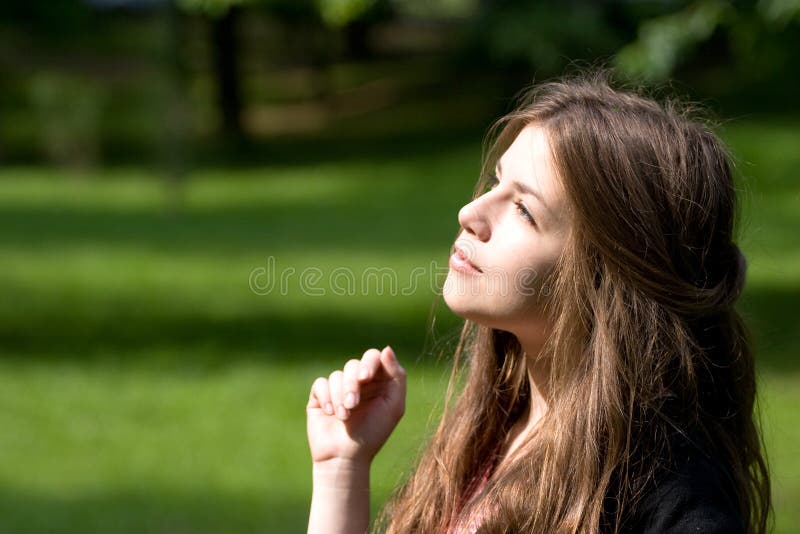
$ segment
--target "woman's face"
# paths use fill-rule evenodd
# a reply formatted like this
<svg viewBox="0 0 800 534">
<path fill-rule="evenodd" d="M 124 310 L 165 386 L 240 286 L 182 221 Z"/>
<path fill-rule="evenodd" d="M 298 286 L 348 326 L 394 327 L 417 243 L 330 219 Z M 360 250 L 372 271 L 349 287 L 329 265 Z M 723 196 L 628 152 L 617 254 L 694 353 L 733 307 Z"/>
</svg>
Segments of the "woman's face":
<svg viewBox="0 0 800 534">
<path fill-rule="evenodd" d="M 545 130 L 530 124 L 523 129 L 499 161 L 491 189 L 462 208 L 457 216 L 462 229 L 455 243 L 455 252 L 450 259 L 450 269 L 443 290 L 445 301 L 456 314 L 487 326 L 521 335 L 540 322 L 543 299 L 548 291 L 542 284 L 563 250 L 569 227 L 564 195 L 552 166 Z"/>
</svg>

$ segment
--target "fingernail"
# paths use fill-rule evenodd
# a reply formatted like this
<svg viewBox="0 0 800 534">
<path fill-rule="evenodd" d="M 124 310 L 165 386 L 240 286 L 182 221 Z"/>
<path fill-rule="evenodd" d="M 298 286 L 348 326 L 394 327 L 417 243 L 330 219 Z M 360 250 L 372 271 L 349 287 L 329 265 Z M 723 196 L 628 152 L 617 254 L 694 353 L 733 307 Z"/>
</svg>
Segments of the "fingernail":
<svg viewBox="0 0 800 534">
<path fill-rule="evenodd" d="M 325 410 L 326 414 L 331 415 L 335 414 L 334 413 L 334 408 L 331 402 L 329 402 L 325 404 Z"/>
<path fill-rule="evenodd" d="M 340 405 L 338 409 L 338 415 L 340 419 L 347 419 L 349 415 L 348 411 L 344 406 Z"/>
<path fill-rule="evenodd" d="M 388 349 L 389 354 L 391 358 L 396 359 L 396 355 L 394 351 L 391 347 L 387 345 L 384 350 L 386 350 Z"/>
<path fill-rule="evenodd" d="M 344 403 L 344 407 L 348 409 L 352 409 L 356 404 L 355 400 L 356 402 L 355 394 L 352 392 L 348 392 L 345 398 Z"/>
</svg>

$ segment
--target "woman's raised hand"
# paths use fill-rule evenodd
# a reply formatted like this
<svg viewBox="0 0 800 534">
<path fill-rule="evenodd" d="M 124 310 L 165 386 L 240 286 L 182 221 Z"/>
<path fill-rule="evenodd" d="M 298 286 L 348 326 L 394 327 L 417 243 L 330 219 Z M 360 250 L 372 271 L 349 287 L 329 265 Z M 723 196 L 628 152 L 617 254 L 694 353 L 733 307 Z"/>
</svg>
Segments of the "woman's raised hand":
<svg viewBox="0 0 800 534">
<path fill-rule="evenodd" d="M 382 350 L 372 349 L 365 352 L 361 360 L 353 359 L 347 362 L 342 370 L 336 370 L 327 378 L 319 378 L 313 383 L 307 408 L 307 430 L 312 459 L 316 463 L 337 459 L 369 464 L 390 435 L 404 413 L 406 390 L 406 375 L 391 347 L 387 347 Z"/>
</svg>

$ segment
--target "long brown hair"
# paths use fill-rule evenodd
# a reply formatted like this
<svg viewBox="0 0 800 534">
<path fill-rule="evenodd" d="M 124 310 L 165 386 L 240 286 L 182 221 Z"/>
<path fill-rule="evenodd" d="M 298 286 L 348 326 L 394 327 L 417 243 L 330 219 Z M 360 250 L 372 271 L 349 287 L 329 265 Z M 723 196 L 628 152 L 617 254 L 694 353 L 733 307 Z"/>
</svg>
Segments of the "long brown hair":
<svg viewBox="0 0 800 534">
<path fill-rule="evenodd" d="M 548 377 L 548 410 L 526 442 L 523 454 L 495 473 L 477 499 L 464 503 L 469 488 L 525 409 L 530 394 L 524 353 L 514 335 L 466 321 L 457 348 L 445 412 L 414 473 L 385 507 L 382 521 L 388 533 L 445 532 L 454 519 L 477 509 L 487 511 L 479 532 L 591 533 L 617 529 L 670 458 L 670 446 L 681 435 L 720 460 L 729 471 L 748 533 L 765 533 L 770 510 L 769 478 L 758 428 L 754 363 L 748 331 L 734 305 L 744 285 L 746 262 L 734 242 L 737 207 L 730 154 L 705 123 L 693 117 L 694 112 L 670 99 L 660 103 L 635 91 L 614 89 L 608 71 L 596 71 L 532 87 L 515 110 L 493 126 L 476 197 L 499 157 L 526 125 L 537 124 L 547 133 L 555 168 L 568 200 L 571 229 L 562 255 L 546 286 L 550 289 L 545 311 L 553 326 L 542 354 L 555 363 Z"/>
</svg>

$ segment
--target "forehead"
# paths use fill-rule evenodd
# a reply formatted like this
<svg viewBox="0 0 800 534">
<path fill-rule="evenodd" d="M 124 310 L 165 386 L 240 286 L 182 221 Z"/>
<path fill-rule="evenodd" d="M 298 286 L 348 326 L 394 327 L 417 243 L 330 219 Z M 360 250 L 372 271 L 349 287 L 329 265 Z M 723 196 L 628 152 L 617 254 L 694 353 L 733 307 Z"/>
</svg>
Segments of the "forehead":
<svg viewBox="0 0 800 534">
<path fill-rule="evenodd" d="M 539 192 L 553 217 L 560 218 L 564 205 L 562 188 L 553 164 L 548 138 L 544 129 L 535 125 L 529 125 L 522 129 L 515 139 L 498 161 L 497 170 L 503 179 L 518 181 Z"/>
</svg>

